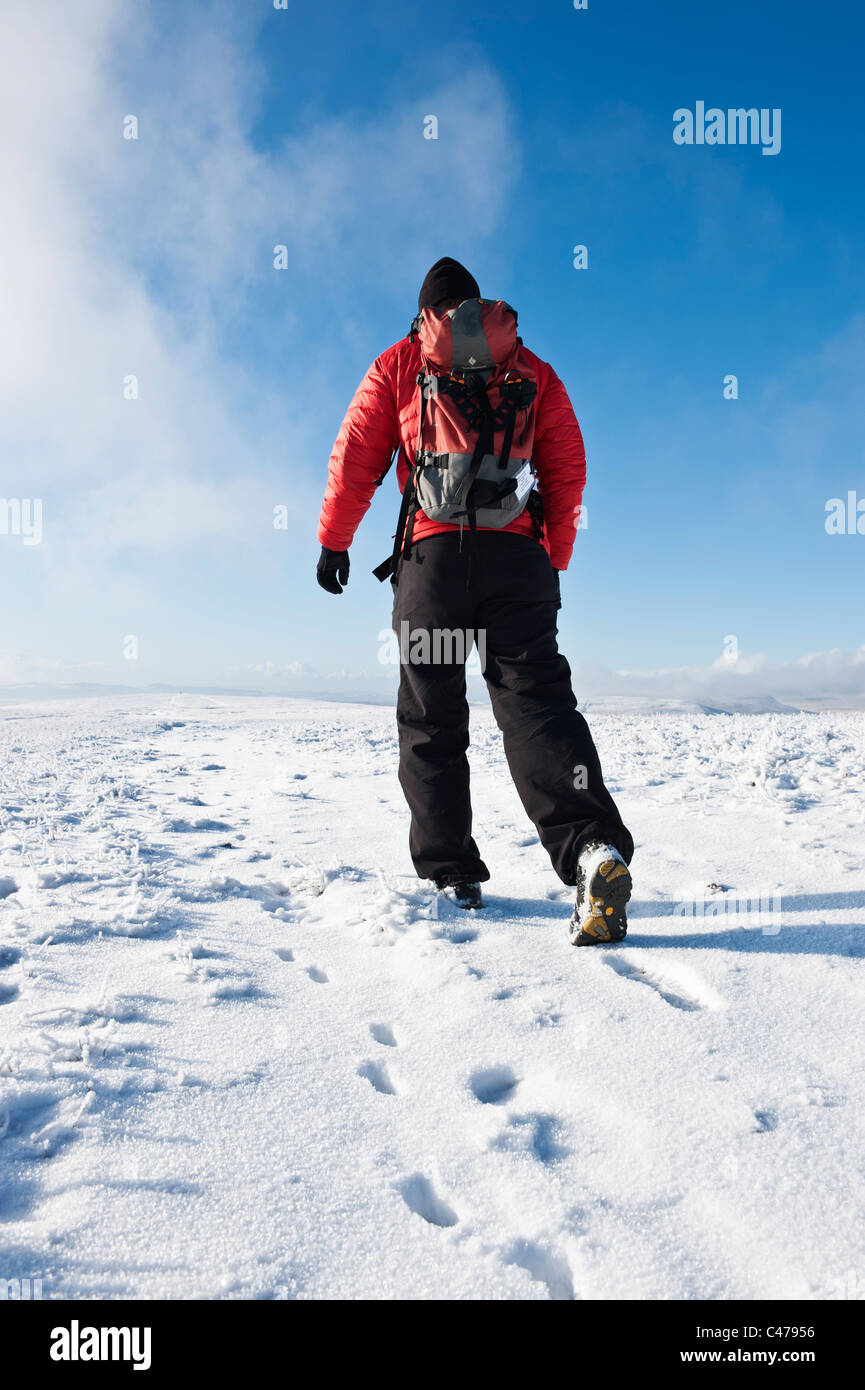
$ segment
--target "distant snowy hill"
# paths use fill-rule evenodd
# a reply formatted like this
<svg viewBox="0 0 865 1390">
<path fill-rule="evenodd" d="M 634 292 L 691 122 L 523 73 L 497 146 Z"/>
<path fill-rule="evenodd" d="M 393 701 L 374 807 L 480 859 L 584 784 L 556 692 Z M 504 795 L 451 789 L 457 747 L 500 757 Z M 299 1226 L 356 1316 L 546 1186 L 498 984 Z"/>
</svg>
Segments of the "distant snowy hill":
<svg viewBox="0 0 865 1390">
<path fill-rule="evenodd" d="M 387 676 L 363 684 L 330 682 L 317 677 L 318 688 L 243 688 L 208 686 L 181 688 L 175 685 L 154 685 L 141 687 L 80 683 L 62 684 L 0 685 L 0 708 L 56 700 L 104 699 L 122 696 L 172 697 L 176 695 L 227 698 L 247 697 L 254 698 L 394 706 L 398 676 L 393 671 Z M 579 672 L 574 680 L 581 708 L 636 714 L 671 713 L 793 713 L 802 711 L 865 710 L 865 696 L 854 693 L 819 696 L 761 692 L 732 694 L 729 689 L 703 690 L 699 693 L 667 694 L 661 690 L 640 690 L 637 681 L 633 693 L 611 693 L 579 679 Z M 472 706 L 488 707 L 488 696 L 482 678 L 469 672 L 468 699 Z"/>
<path fill-rule="evenodd" d="M 473 710 L 475 831 L 493 872 L 483 913 L 464 915 L 411 874 L 392 710 L 374 706 L 203 694 L 117 694 L 8 703 L 0 715 L 0 1154 L 1 1276 L 43 1278 L 45 1297 L 630 1299 L 841 1298 L 859 1277 L 865 1181 L 861 1117 L 865 1110 L 865 714 L 785 711 L 714 715 L 699 703 L 623 697 L 585 702 L 610 783 L 638 840 L 631 932 L 620 948 L 574 951 L 565 938 L 572 894 L 555 878 L 512 789 L 490 713 Z"/>
<path fill-rule="evenodd" d="M 771 695 L 748 696 L 734 699 L 703 700 L 645 695 L 602 695 L 589 697 L 579 702 L 583 711 L 638 715 L 672 714 L 728 714 L 735 713 L 764 714 L 779 713 L 788 714 L 800 712 L 798 705 L 781 702 Z"/>
</svg>

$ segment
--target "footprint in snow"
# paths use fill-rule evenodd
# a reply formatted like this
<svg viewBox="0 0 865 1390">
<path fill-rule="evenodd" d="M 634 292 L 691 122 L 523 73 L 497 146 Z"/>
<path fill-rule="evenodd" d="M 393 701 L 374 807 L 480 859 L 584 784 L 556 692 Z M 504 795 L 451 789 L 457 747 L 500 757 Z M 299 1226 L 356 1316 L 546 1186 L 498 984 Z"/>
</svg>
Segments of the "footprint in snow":
<svg viewBox="0 0 865 1390">
<path fill-rule="evenodd" d="M 375 1023 L 370 1025 L 370 1033 L 374 1040 L 381 1045 L 389 1047 L 398 1047 L 397 1041 L 393 1031 L 387 1024 L 377 1024 Z"/>
<path fill-rule="evenodd" d="M 624 955 L 608 952 L 601 958 L 613 971 L 624 978 L 649 986 L 670 1006 L 686 1012 L 723 1009 L 725 1002 L 721 996 L 691 967 L 679 962 L 669 962 L 663 965 L 638 964 Z"/>
<path fill-rule="evenodd" d="M 290 948 L 284 947 L 286 948 L 275 948 L 275 953 L 278 958 L 285 962 L 294 962 L 294 954 Z"/>
<path fill-rule="evenodd" d="M 44 1090 L 26 1096 L 7 1098 L 0 1113 L 0 1138 L 8 1135 L 13 1136 L 28 1157 L 52 1158 L 61 1147 L 76 1137 L 77 1122 L 90 1105 L 92 1093 L 86 1093 L 83 1102 L 78 1095 L 70 1095 L 64 1100 L 61 1093 L 54 1093 Z M 15 1215 L 13 1198 L 11 1208 L 8 1196 L 4 1202 L 4 1216 Z"/>
<path fill-rule="evenodd" d="M 17 947 L 11 946 L 0 946 L 0 969 L 5 969 L 17 963 L 21 957 L 21 952 Z"/>
<path fill-rule="evenodd" d="M 5 899 L 18 891 L 19 886 L 13 878 L 8 876 L 4 876 L 0 878 L 0 899 Z"/>
<path fill-rule="evenodd" d="M 533 1020 L 535 1027 L 542 1028 L 555 1027 L 562 1021 L 563 1015 L 555 1010 L 541 1010 L 535 1016 Z"/>
<path fill-rule="evenodd" d="M 469 927 L 456 927 L 456 929 L 448 932 L 448 940 L 453 942 L 454 947 L 463 947 L 471 941 L 477 941 L 477 932 Z"/>
<path fill-rule="evenodd" d="M 575 1298 L 572 1270 L 565 1256 L 534 1241 L 521 1239 L 501 1253 L 505 1263 L 519 1266 L 527 1272 L 532 1280 L 546 1284 L 551 1301 L 569 1301 Z"/>
<path fill-rule="evenodd" d="M 396 1095 L 396 1090 L 389 1077 L 385 1065 L 372 1061 L 365 1061 L 357 1068 L 357 1074 L 368 1081 L 373 1088 L 381 1095 Z"/>
<path fill-rule="evenodd" d="M 0 983 L 0 1006 L 13 1002 L 19 993 L 18 986 L 13 984 Z"/>
<path fill-rule="evenodd" d="M 567 1156 L 571 1151 L 558 1141 L 562 1126 L 560 1121 L 555 1115 L 540 1113 L 530 1113 L 511 1116 L 506 1127 L 490 1144 L 491 1149 L 514 1152 L 527 1152 L 540 1163 L 547 1165 Z"/>
<path fill-rule="evenodd" d="M 317 983 L 323 984 L 329 982 L 329 978 L 325 971 L 316 966 L 309 966 L 306 972 L 310 979 Z"/>
<path fill-rule="evenodd" d="M 447 940 L 456 945 L 467 944 L 471 943 L 477 940 L 479 934 L 477 930 L 467 927 L 457 927 L 452 930 L 444 930 L 436 933 L 437 938 Z"/>
<path fill-rule="evenodd" d="M 250 979 L 242 977 L 235 979 L 227 979 L 209 989 L 209 998 L 212 1002 L 254 1000 L 266 997 L 257 985 Z"/>
<path fill-rule="evenodd" d="M 165 827 L 167 831 L 175 833 L 187 833 L 207 831 L 228 831 L 233 828 L 229 824 L 215 819 L 203 818 L 191 822 L 182 818 L 176 818 L 169 821 Z"/>
<path fill-rule="evenodd" d="M 441 1198 L 437 1195 L 430 1181 L 422 1173 L 416 1173 L 404 1179 L 397 1185 L 397 1189 L 410 1210 L 430 1224 L 443 1228 L 448 1228 L 457 1225 L 459 1219 L 455 1211 Z"/>
<path fill-rule="evenodd" d="M 469 1086 L 478 1101 L 484 1104 L 501 1105 L 513 1096 L 519 1084 L 519 1080 L 510 1067 L 503 1065 L 477 1070 L 469 1079 Z"/>
<path fill-rule="evenodd" d="M 754 1114 L 755 1126 L 755 1132 L 760 1133 L 770 1132 L 776 1129 L 778 1124 L 778 1119 L 776 1115 L 769 1111 L 756 1111 Z"/>
</svg>

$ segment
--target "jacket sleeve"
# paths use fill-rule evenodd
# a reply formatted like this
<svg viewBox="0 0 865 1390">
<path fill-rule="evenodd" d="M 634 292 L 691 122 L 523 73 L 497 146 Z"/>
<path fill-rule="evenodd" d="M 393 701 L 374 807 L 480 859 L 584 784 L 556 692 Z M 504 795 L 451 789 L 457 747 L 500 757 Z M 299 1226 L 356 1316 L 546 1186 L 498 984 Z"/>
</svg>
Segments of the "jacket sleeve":
<svg viewBox="0 0 865 1390">
<path fill-rule="evenodd" d="M 375 491 L 376 482 L 386 467 L 399 441 L 399 425 L 394 384 L 383 358 L 379 356 L 369 369 L 357 389 L 340 428 L 329 462 L 329 474 L 319 520 L 318 541 L 328 549 L 343 550 L 349 547 L 359 524 L 368 509 Z"/>
<path fill-rule="evenodd" d="M 547 367 L 548 376 L 539 397 L 533 452 L 533 461 L 539 479 L 544 508 L 544 519 L 552 566 L 560 571 L 567 568 L 573 548 L 586 476 L 586 464 L 583 437 L 565 386 L 551 367 Z"/>
</svg>

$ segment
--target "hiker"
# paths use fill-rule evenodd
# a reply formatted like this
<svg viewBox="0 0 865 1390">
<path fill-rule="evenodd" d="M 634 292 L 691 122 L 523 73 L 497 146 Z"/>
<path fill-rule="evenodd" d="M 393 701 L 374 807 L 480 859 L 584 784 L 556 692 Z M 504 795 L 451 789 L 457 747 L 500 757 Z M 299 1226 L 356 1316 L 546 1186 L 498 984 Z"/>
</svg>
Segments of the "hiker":
<svg viewBox="0 0 865 1390">
<path fill-rule="evenodd" d="M 457 660 L 443 660 L 437 635 L 459 629 L 475 636 L 510 772 L 522 802 L 561 881 L 578 889 L 568 937 L 578 946 L 624 939 L 633 842 L 606 787 L 591 733 L 572 692 L 570 666 L 557 647 L 557 611 L 561 604 L 559 572 L 567 568 L 574 543 L 586 471 L 582 435 L 565 387 L 551 367 L 525 348 L 517 333 L 517 313 L 503 300 L 484 300 L 472 274 L 447 256 L 436 262 L 423 282 L 410 332 L 375 360 L 355 393 L 334 445 L 319 523 L 318 583 L 338 595 L 349 577 L 349 546 L 395 454 L 402 499 L 393 552 L 374 573 L 394 586 L 393 630 L 427 635 L 402 662 L 397 707 L 401 784 L 411 812 L 410 851 L 416 871 L 469 910 L 483 907 L 480 884 L 490 877 L 472 835 L 464 643 Z"/>
</svg>

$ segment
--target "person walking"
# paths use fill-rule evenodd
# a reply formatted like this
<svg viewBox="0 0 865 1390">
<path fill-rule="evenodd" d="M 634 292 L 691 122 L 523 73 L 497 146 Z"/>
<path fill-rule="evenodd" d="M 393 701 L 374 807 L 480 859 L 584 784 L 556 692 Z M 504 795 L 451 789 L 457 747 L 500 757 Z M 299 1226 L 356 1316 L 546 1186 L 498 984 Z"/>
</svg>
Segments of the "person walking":
<svg viewBox="0 0 865 1390">
<path fill-rule="evenodd" d="M 557 646 L 557 612 L 561 604 L 559 572 L 568 568 L 576 533 L 587 469 L 581 431 L 565 387 L 550 365 L 528 350 L 517 333 L 517 312 L 503 300 L 484 300 L 474 276 L 457 261 L 445 256 L 425 276 L 409 335 L 384 351 L 366 372 L 346 413 L 333 448 L 318 529 L 318 583 L 338 595 L 349 579 L 349 551 L 354 535 L 395 456 L 402 499 L 392 553 L 373 573 L 394 586 L 393 627 L 399 638 L 401 672 L 397 703 L 400 782 L 411 813 L 409 845 L 415 871 L 469 910 L 483 907 L 480 885 L 491 877 L 473 837 L 468 763 L 469 725 L 464 662 L 476 644 L 512 780 L 559 878 L 577 891 L 568 939 L 580 946 L 621 941 L 626 935 L 634 843 L 605 784 L 597 750 L 572 690 L 570 666 Z"/>
</svg>

